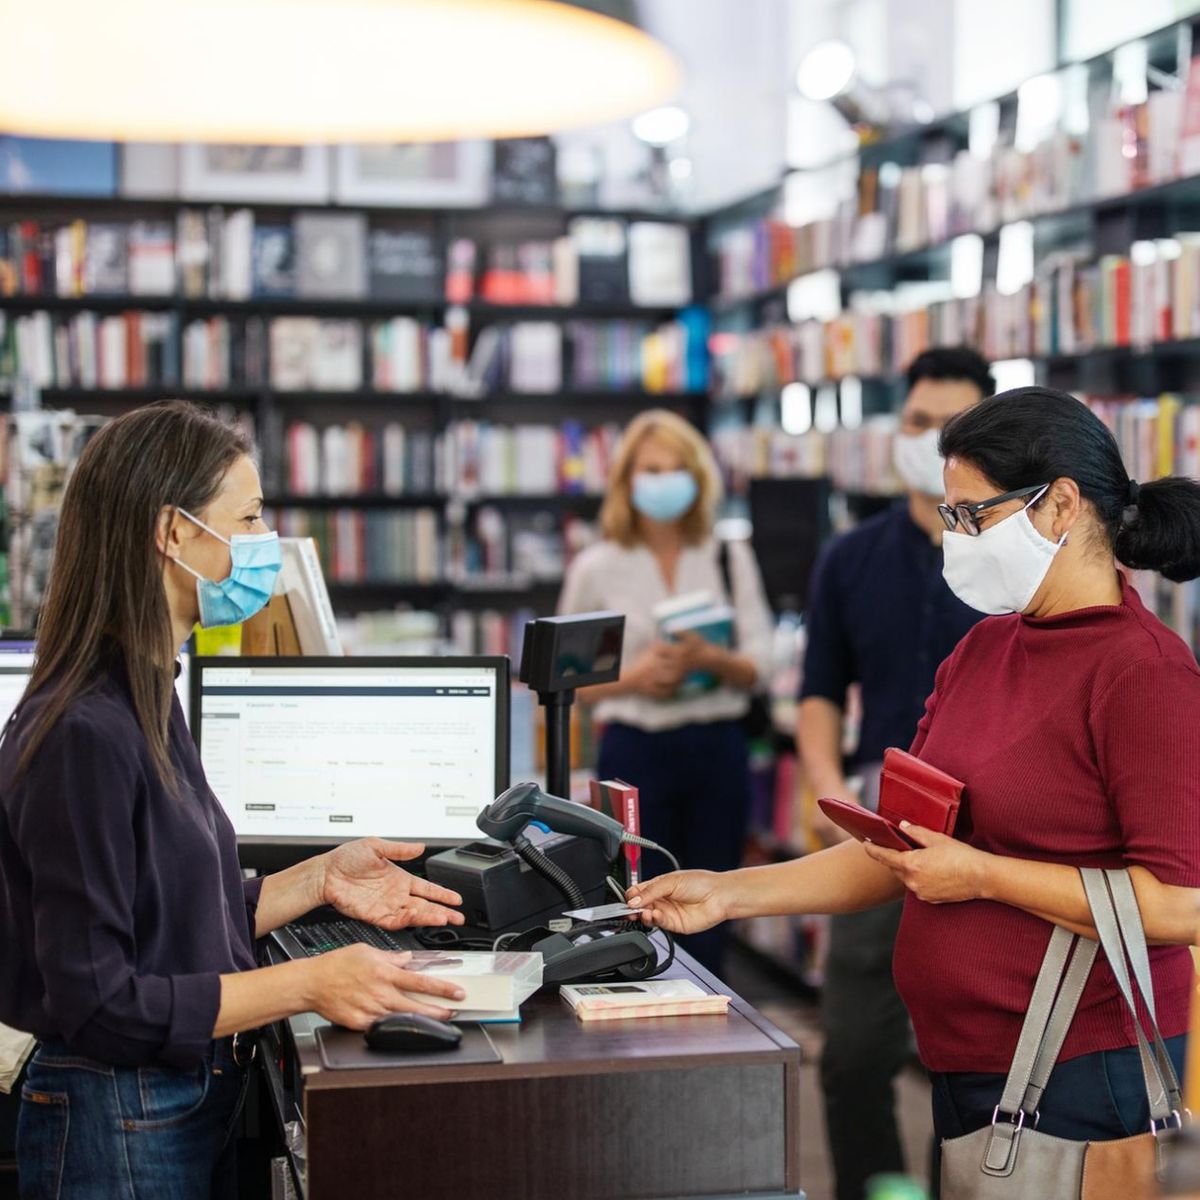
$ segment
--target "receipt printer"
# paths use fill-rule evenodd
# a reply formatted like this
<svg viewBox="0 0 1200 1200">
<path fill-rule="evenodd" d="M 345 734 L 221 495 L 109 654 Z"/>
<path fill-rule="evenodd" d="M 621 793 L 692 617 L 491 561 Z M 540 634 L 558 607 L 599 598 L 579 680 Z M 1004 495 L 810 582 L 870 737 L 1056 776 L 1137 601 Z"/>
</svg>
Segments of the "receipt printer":
<svg viewBox="0 0 1200 1200">
<path fill-rule="evenodd" d="M 432 855 L 424 864 L 428 880 L 458 892 L 463 898 L 462 911 L 467 925 L 498 934 L 544 924 L 560 916 L 565 906 L 562 891 L 523 861 L 511 847 L 490 838 Z M 540 851 L 555 865 L 576 882 L 589 906 L 602 903 L 609 898 L 604 880 L 610 866 L 602 843 L 592 838 L 555 833 L 545 834 L 531 826 L 527 833 Z"/>
</svg>

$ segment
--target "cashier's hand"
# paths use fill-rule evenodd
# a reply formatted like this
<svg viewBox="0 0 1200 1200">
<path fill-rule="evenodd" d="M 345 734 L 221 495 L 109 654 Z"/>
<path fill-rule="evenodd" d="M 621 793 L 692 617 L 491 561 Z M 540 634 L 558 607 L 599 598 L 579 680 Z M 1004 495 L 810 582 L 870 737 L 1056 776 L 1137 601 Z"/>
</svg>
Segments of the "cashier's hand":
<svg viewBox="0 0 1200 1200">
<path fill-rule="evenodd" d="M 460 906 L 463 900 L 457 893 L 412 875 L 393 864 L 417 858 L 423 851 L 423 845 L 397 842 L 374 838 L 366 838 L 343 844 L 315 860 L 321 873 L 319 894 L 321 903 L 329 904 L 345 915 L 389 930 L 409 926 L 463 925 L 463 915 L 446 906 Z"/>
<path fill-rule="evenodd" d="M 443 1021 L 452 1016 L 451 1010 L 435 1002 L 437 998 L 460 1000 L 465 996 L 463 989 L 450 980 L 431 974 L 406 969 L 412 953 L 385 951 L 362 943 L 327 952 L 304 963 L 310 972 L 310 1007 L 328 1020 L 351 1029 L 363 1030 L 378 1018 L 396 1012 L 417 1012 Z M 428 1002 L 414 998 L 406 993 L 417 993 L 428 997 Z"/>
<path fill-rule="evenodd" d="M 920 899 L 935 904 L 966 901 L 981 898 L 988 854 L 954 838 L 902 821 L 899 827 L 922 848 L 910 851 L 896 851 L 870 843 L 863 843 L 864 850 L 873 859 L 888 867 L 906 888 Z"/>
<path fill-rule="evenodd" d="M 626 901 L 631 907 L 642 908 L 641 919 L 644 924 L 658 927 L 673 933 L 686 934 L 705 930 L 728 919 L 727 880 L 720 873 L 702 870 L 688 870 L 664 875 L 638 884 L 627 892 Z"/>
</svg>

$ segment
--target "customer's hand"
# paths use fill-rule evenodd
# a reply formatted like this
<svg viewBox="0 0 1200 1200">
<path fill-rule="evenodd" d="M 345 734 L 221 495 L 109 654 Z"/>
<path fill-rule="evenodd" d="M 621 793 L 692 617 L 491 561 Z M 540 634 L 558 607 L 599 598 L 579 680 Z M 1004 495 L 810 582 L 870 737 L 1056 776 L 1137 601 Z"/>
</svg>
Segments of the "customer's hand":
<svg viewBox="0 0 1200 1200">
<path fill-rule="evenodd" d="M 900 827 L 908 837 L 917 842 L 921 848 L 910 851 L 897 851 L 864 842 L 864 849 L 870 857 L 891 869 L 904 886 L 920 899 L 934 904 L 966 901 L 980 898 L 983 894 L 987 862 L 992 856 L 953 838 L 906 822 L 901 822 Z"/>
<path fill-rule="evenodd" d="M 310 971 L 310 1002 L 313 1010 L 334 1023 L 353 1029 L 364 1029 L 377 1019 L 390 1013 L 405 1011 L 420 1013 L 443 1020 L 451 1016 L 451 1010 L 435 1003 L 416 1000 L 405 994 L 411 992 L 457 1000 L 464 999 L 463 989 L 448 979 L 406 968 L 412 957 L 412 953 L 384 951 L 361 943 L 330 951 L 305 962 Z"/>
<path fill-rule="evenodd" d="M 643 651 L 622 674 L 622 680 L 632 692 L 658 700 L 667 700 L 674 696 L 686 672 L 673 652 L 673 646 L 658 639 Z"/>
<path fill-rule="evenodd" d="M 462 905 L 461 895 L 412 875 L 395 865 L 395 861 L 407 861 L 418 857 L 424 850 L 423 845 L 397 842 L 376 838 L 366 838 L 343 844 L 316 861 L 323 873 L 319 894 L 321 902 L 332 905 L 344 914 L 387 929 L 418 925 L 427 926 L 462 925 L 464 920 L 462 914 L 446 906 Z"/>
<path fill-rule="evenodd" d="M 727 919 L 729 914 L 728 878 L 713 871 L 689 870 L 664 875 L 636 885 L 627 892 L 626 903 L 635 908 L 642 908 L 641 919 L 643 924 L 656 926 L 674 933 L 685 934 L 705 930 Z"/>
</svg>

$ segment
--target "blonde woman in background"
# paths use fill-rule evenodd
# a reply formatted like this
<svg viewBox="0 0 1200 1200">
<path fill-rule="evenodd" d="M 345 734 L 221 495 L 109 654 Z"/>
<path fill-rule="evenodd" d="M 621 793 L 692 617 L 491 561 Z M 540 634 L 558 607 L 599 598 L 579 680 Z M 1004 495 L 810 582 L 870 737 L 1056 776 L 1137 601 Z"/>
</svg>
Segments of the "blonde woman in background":
<svg viewBox="0 0 1200 1200">
<path fill-rule="evenodd" d="M 639 788 L 642 834 L 673 850 L 685 867 L 730 870 L 740 863 L 748 816 L 749 788 L 747 746 L 740 722 L 748 710 L 751 692 L 767 679 L 773 623 L 756 562 L 748 541 L 726 542 L 724 551 L 713 535 L 714 514 L 721 497 L 720 478 L 708 443 L 691 424 L 668 410 L 650 410 L 632 421 L 617 452 L 601 516 L 603 540 L 581 553 L 568 570 L 558 610 L 564 614 L 604 609 L 626 614 L 622 673 L 618 682 L 584 689 L 579 694 L 603 726 L 597 768 L 601 778 L 621 778 Z M 734 645 L 722 648 L 693 633 L 671 642 L 660 637 L 653 611 L 664 600 L 702 591 L 736 611 Z M 723 938 L 718 931 L 707 931 L 683 940 L 691 953 L 710 969 L 719 969 Z M 709 690 L 680 695 L 681 684 L 697 671 L 711 677 Z M 645 875 L 657 874 L 664 864 L 643 857 Z"/>
</svg>

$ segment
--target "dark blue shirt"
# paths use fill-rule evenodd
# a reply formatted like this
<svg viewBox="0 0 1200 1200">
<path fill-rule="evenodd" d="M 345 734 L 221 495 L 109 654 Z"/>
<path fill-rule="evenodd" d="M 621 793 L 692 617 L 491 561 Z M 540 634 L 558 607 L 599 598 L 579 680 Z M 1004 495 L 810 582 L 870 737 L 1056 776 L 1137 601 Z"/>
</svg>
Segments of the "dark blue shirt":
<svg viewBox="0 0 1200 1200">
<path fill-rule="evenodd" d="M 821 697 L 843 706 L 851 683 L 860 684 L 863 712 L 856 764 L 880 762 L 888 746 L 909 747 L 934 684 L 936 669 L 982 615 L 957 599 L 942 579 L 943 553 L 913 521 L 905 504 L 873 517 L 825 546 L 815 569 L 807 621 L 807 644 L 800 698 Z"/>
<path fill-rule="evenodd" d="M 41 1038 L 65 1042 L 80 1054 L 117 1065 L 195 1065 L 210 1043 L 220 1001 L 219 975 L 254 967 L 253 921 L 261 881 L 245 883 L 240 876 L 234 831 L 207 783 L 177 698 L 173 698 L 168 744 L 181 787 L 174 796 L 159 781 L 137 720 L 123 662 L 119 662 L 71 704 L 51 728 L 24 775 L 13 784 L 22 736 L 44 701 L 36 694 L 22 705 L 0 746 L 0 1021 Z"/>
</svg>

